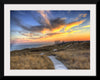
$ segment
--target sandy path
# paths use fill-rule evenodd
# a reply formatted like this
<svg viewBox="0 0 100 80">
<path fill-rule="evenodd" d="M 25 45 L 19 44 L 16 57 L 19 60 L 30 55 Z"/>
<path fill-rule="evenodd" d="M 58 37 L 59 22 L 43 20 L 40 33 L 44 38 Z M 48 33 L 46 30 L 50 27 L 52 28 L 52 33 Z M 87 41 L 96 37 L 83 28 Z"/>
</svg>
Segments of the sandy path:
<svg viewBox="0 0 100 80">
<path fill-rule="evenodd" d="M 53 63 L 56 70 L 67 70 L 67 66 L 66 68 L 65 65 L 61 62 L 54 57 L 56 56 L 48 56 L 51 60 Z"/>
</svg>

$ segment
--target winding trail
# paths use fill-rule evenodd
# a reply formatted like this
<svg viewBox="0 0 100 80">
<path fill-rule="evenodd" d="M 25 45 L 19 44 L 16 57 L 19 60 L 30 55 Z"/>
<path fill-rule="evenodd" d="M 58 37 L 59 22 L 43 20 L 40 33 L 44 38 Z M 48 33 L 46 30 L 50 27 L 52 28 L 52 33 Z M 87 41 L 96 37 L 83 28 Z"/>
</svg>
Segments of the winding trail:
<svg viewBox="0 0 100 80">
<path fill-rule="evenodd" d="M 56 70 L 67 70 L 67 66 L 66 68 L 65 65 L 61 62 L 54 57 L 56 56 L 48 56 L 51 60 L 53 63 Z"/>
</svg>

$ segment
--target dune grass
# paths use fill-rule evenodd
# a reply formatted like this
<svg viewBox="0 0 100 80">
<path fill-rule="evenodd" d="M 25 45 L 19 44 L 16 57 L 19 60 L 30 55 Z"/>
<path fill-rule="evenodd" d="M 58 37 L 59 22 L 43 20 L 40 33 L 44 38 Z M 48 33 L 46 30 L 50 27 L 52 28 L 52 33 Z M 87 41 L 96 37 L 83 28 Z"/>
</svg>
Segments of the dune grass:
<svg viewBox="0 0 100 80">
<path fill-rule="evenodd" d="M 11 65 L 10 63 L 11 67 L 10 65 L 11 69 L 54 69 L 53 63 L 51 61 L 46 55 L 32 54 L 30 55 L 21 55 L 11 56 Z"/>
<path fill-rule="evenodd" d="M 62 61 L 68 69 L 90 69 L 90 51 L 88 50 L 64 50 L 66 51 L 62 51 L 53 53 L 52 54 L 56 55 L 58 60 Z"/>
<path fill-rule="evenodd" d="M 53 45 L 47 46 L 36 48 L 27 49 L 19 50 L 11 51 L 10 64 L 11 69 L 54 69 L 54 66 L 52 62 L 47 56 L 53 55 L 57 57 L 56 58 L 62 62 L 68 69 L 90 69 L 90 42 L 71 42 L 61 45 Z M 53 49 L 57 49 L 56 53 L 55 51 L 54 53 Z M 45 53 L 44 55 L 40 55 L 40 53 Z"/>
</svg>

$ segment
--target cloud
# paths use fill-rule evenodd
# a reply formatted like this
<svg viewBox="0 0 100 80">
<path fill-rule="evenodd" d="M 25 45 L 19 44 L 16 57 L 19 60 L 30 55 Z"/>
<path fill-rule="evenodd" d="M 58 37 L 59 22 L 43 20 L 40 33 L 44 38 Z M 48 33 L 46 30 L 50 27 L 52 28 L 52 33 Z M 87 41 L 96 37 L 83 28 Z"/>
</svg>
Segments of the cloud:
<svg viewBox="0 0 100 80">
<path fill-rule="evenodd" d="M 37 39 L 42 38 L 43 35 L 37 34 L 38 33 L 28 32 L 29 33 L 25 32 L 18 32 L 22 35 L 26 37 L 24 38 L 31 39 Z"/>
<path fill-rule="evenodd" d="M 47 38 L 52 39 L 49 37 L 53 37 L 56 38 L 60 36 L 66 36 L 68 34 L 73 33 L 78 31 L 72 30 L 68 32 L 67 31 L 76 26 L 78 26 L 84 22 L 85 20 L 85 19 L 78 21 L 73 22 L 68 24 L 65 22 L 66 18 L 59 18 L 51 19 L 47 16 L 50 16 L 47 14 L 51 14 L 50 11 L 38 11 L 38 14 L 40 14 L 39 18 L 38 16 L 33 17 L 34 15 L 31 16 L 34 18 L 39 24 L 40 22 L 40 25 L 32 26 L 28 26 L 24 24 L 21 23 L 21 20 L 15 17 L 14 18 L 15 23 L 20 27 L 25 30 L 29 32 L 30 33 L 20 33 L 20 34 L 25 36 L 29 39 L 33 40 L 37 39 L 35 40 L 42 39 L 49 39 Z M 64 29 L 64 32 L 61 33 L 60 31 L 62 31 L 60 30 Z M 36 34 L 34 33 L 39 33 L 42 35 Z M 83 14 L 79 15 L 82 16 L 82 15 Z M 86 16 L 85 14 L 84 17 Z"/>
<path fill-rule="evenodd" d="M 23 26 L 25 25 L 21 24 L 21 20 L 16 17 L 13 17 L 13 19 L 16 25 L 17 25 L 25 30 L 30 30 L 27 26 Z"/>
<path fill-rule="evenodd" d="M 72 30 L 72 29 L 67 33 L 71 33 L 72 35 L 72 33 L 81 32 L 83 30 Z"/>
<path fill-rule="evenodd" d="M 63 29 L 64 29 L 64 31 L 67 31 L 73 27 L 77 26 L 81 24 L 85 21 L 85 19 L 80 21 L 73 22 L 68 24 L 66 24 L 65 20 L 67 19 L 65 18 L 58 18 L 51 20 L 50 19 L 50 26 L 53 26 L 51 27 L 53 28 L 49 27 L 49 25 L 43 26 L 45 25 L 33 26 L 23 26 L 25 25 L 21 24 L 21 20 L 20 20 L 16 18 L 15 17 L 16 24 L 25 30 L 26 30 L 30 32 L 30 35 L 29 33 L 27 34 L 23 34 L 21 35 L 28 36 L 32 37 L 33 35 L 33 33 L 38 32 L 43 34 L 52 33 L 58 32 Z M 32 35 L 31 33 L 32 31 Z M 64 28 L 65 26 L 65 29 Z"/>
<path fill-rule="evenodd" d="M 37 10 L 38 14 L 39 12 L 42 17 L 43 20 L 44 18 L 43 22 L 45 23 L 42 24 L 49 25 L 50 28 L 51 23 L 50 25 L 50 20 L 48 18 L 48 14 L 47 16 L 46 11 L 40 10 L 42 11 L 38 11 Z M 47 12 L 49 12 L 48 10 Z"/>
<path fill-rule="evenodd" d="M 60 30 L 64 28 L 64 26 L 66 26 L 65 18 L 55 18 L 57 19 L 50 20 L 51 24 L 50 26 L 52 27 L 50 27 L 46 26 L 42 28 L 41 32 L 44 34 L 46 33 L 53 32 L 51 33 L 57 32 L 61 31 Z"/>
<path fill-rule="evenodd" d="M 85 22 L 85 19 L 78 21 L 67 24 L 67 25 L 64 31 L 67 31 L 72 28 L 76 26 L 78 26 L 84 22 Z"/>
<path fill-rule="evenodd" d="M 85 14 L 79 14 L 79 17 L 86 17 L 87 16 L 86 12 Z"/>
<path fill-rule="evenodd" d="M 33 35 L 33 33 L 22 33 L 20 34 L 28 37 L 32 37 Z"/>
<path fill-rule="evenodd" d="M 51 31 L 50 30 L 50 29 L 44 28 L 41 32 L 41 33 L 45 34 Z"/>
<path fill-rule="evenodd" d="M 32 37 L 33 38 L 27 38 L 30 39 L 40 39 L 41 37 L 36 38 Z"/>
<path fill-rule="evenodd" d="M 83 26 L 82 28 L 89 28 L 91 26 L 89 25 L 85 25 L 87 26 Z"/>
<path fill-rule="evenodd" d="M 51 33 L 45 34 L 48 36 L 50 36 L 62 34 L 61 32 L 57 32 L 55 33 Z"/>
<path fill-rule="evenodd" d="M 59 26 L 53 29 L 52 28 L 52 32 L 58 32 L 63 29 L 66 25 L 59 25 Z"/>
<path fill-rule="evenodd" d="M 44 10 L 38 10 L 35 14 L 33 12 L 31 14 L 34 20 L 36 20 L 40 24 L 44 26 L 52 27 L 50 26 L 52 24 L 50 23 L 50 19 L 52 16 L 51 12 L 49 10 L 45 10 L 45 11 Z M 37 14 L 37 15 L 34 15 Z M 49 25 L 49 26 L 48 25 Z"/>
<path fill-rule="evenodd" d="M 77 17 L 73 20 L 76 21 L 80 19 L 80 17 Z"/>
<path fill-rule="evenodd" d="M 86 17 L 87 15 L 88 14 L 83 14 L 82 18 L 83 17 Z"/>
<path fill-rule="evenodd" d="M 16 24 L 17 25 L 23 29 L 27 31 L 34 32 L 40 32 L 45 34 L 45 33 L 49 31 L 54 32 L 60 31 L 66 24 L 65 19 L 67 18 L 58 18 L 50 20 L 50 25 L 43 25 L 43 22 L 41 25 L 33 26 L 27 26 L 26 24 L 26 27 L 24 23 L 24 26 L 21 22 L 21 20 L 15 17 L 14 16 L 14 20 Z"/>
<path fill-rule="evenodd" d="M 83 17 L 86 17 L 87 16 L 86 12 L 85 14 L 79 14 L 78 17 L 77 17 L 73 20 L 76 21 Z"/>
<path fill-rule="evenodd" d="M 78 34 L 80 35 L 82 33 L 86 31 L 81 32 L 84 29 L 82 28 L 86 28 L 90 27 L 90 25 L 79 27 L 81 28 L 76 29 L 77 27 L 78 26 L 84 22 L 85 22 L 85 19 L 78 21 L 76 20 L 79 20 L 82 16 L 83 18 L 87 16 L 87 14 L 79 14 L 78 17 L 76 17 L 75 21 L 67 24 L 66 22 L 66 18 L 51 18 L 52 15 L 50 11 L 49 10 L 47 11 L 38 11 L 37 14 L 32 13 L 32 15 L 33 19 L 37 21 L 40 24 L 38 25 L 29 25 L 31 26 L 24 24 L 26 23 L 22 23 L 22 21 L 17 17 L 14 18 L 14 22 L 15 22 L 17 26 L 21 27 L 23 30 L 22 32 L 18 32 L 22 35 L 24 35 L 17 38 L 20 38 L 15 40 L 16 41 L 12 41 L 12 43 L 17 42 L 15 43 L 19 42 L 17 43 L 32 42 L 46 42 L 58 40 L 71 40 L 75 38 L 72 37 L 76 37 L 75 39 L 79 38 L 84 36 L 78 36 L 80 37 L 75 36 Z M 70 18 L 71 20 L 69 21 L 74 20 L 74 18 Z M 71 28 L 76 27 L 73 29 Z M 80 31 L 80 34 L 79 33 Z M 72 35 L 69 35 L 70 34 Z"/>
</svg>

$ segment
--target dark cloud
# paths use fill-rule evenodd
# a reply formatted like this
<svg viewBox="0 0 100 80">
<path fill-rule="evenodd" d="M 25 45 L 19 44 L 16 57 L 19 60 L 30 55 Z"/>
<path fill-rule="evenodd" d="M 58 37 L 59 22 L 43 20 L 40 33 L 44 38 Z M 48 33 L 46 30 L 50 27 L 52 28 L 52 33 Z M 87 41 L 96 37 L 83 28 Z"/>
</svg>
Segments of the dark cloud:
<svg viewBox="0 0 100 80">
<path fill-rule="evenodd" d="M 29 30 L 28 31 L 31 29 L 27 28 L 27 26 L 23 26 L 25 25 L 21 24 L 21 20 L 16 17 L 13 17 L 13 19 L 16 25 L 17 25 L 25 30 Z"/>
<path fill-rule="evenodd" d="M 49 33 L 45 35 L 50 36 L 51 36 L 59 34 L 63 34 L 60 32 L 56 33 Z"/>
<path fill-rule="evenodd" d="M 49 18 L 49 14 L 52 15 L 50 14 L 50 11 L 37 11 L 37 13 L 38 15 L 36 15 L 34 13 L 31 13 L 31 15 L 33 19 L 36 20 L 40 25 L 37 25 L 37 26 L 28 26 L 28 25 L 25 25 L 25 23 L 22 24 L 21 22 L 23 22 L 19 18 L 16 17 L 13 17 L 13 19 L 16 25 L 17 25 L 23 29 L 30 32 L 33 32 L 34 33 L 34 32 L 40 32 L 44 30 L 44 28 L 49 30 L 49 31 L 52 31 L 53 29 L 55 29 L 55 28 L 57 29 L 57 28 L 59 28 L 59 26 L 64 25 L 67 23 L 65 21 L 66 18 L 56 18 L 56 19 L 51 19 Z M 49 13 L 49 14 L 48 14 Z"/>
<path fill-rule="evenodd" d="M 57 18 L 53 20 L 51 20 L 51 23 L 53 27 L 57 27 L 57 26 L 66 24 L 65 19 L 67 18 Z"/>
</svg>

